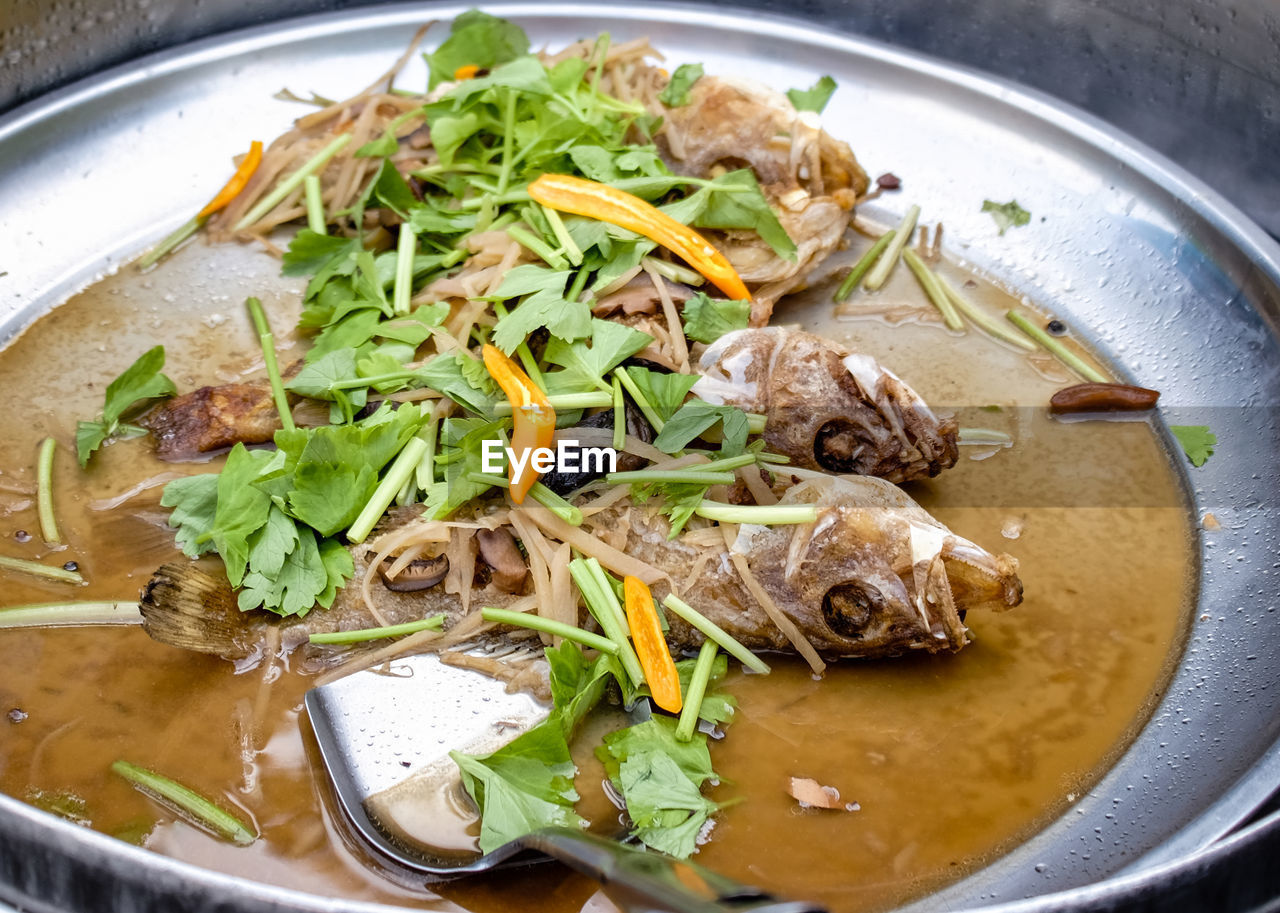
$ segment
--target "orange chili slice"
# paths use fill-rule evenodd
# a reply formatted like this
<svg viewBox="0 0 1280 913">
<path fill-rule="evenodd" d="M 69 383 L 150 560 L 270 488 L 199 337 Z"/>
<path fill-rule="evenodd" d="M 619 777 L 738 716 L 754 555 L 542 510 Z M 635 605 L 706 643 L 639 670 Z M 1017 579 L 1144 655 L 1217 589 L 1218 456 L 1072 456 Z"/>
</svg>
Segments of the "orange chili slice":
<svg viewBox="0 0 1280 913">
<path fill-rule="evenodd" d="M 485 367 L 509 400 L 513 414 L 512 451 L 518 455 L 525 454 L 519 473 L 513 461 L 508 464 L 509 492 L 515 503 L 522 503 L 529 490 L 541 474 L 533 468 L 531 450 L 550 447 L 554 437 L 556 418 L 554 409 L 543 392 L 514 361 L 493 345 L 485 344 L 482 351 Z"/>
<path fill-rule="evenodd" d="M 472 64 L 467 64 L 458 67 L 453 74 L 454 81 L 461 81 L 471 79 L 475 77 L 479 72 L 481 68 L 476 65 Z"/>
<path fill-rule="evenodd" d="M 244 188 L 258 168 L 263 156 L 263 147 L 260 141 L 254 140 L 251 144 L 250 150 L 242 160 L 231 178 L 218 193 L 197 215 L 196 219 L 204 219 L 228 205 Z"/>
<path fill-rule="evenodd" d="M 739 275 L 723 254 L 698 233 L 640 198 L 602 183 L 573 176 L 547 173 L 540 176 L 528 185 L 528 193 L 533 200 L 550 208 L 608 222 L 638 233 L 669 249 L 705 277 L 731 299 L 748 300 L 751 296 Z"/>
<path fill-rule="evenodd" d="M 678 713 L 683 705 L 679 676 L 665 639 L 649 587 L 637 577 L 627 576 L 623 580 L 625 609 L 631 637 L 654 702 L 661 708 L 672 713 Z"/>
</svg>

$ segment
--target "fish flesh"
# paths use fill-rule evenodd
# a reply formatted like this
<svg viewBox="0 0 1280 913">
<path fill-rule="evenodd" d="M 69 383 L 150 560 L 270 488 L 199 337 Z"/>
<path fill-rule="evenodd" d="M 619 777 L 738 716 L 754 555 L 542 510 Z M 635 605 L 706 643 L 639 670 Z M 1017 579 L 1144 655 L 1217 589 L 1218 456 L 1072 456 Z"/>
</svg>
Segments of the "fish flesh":
<svg viewBox="0 0 1280 913">
<path fill-rule="evenodd" d="M 876 476 L 895 483 L 932 477 L 958 460 L 958 426 L 951 416 L 936 416 L 920 396 L 891 371 L 866 354 L 853 353 L 815 334 L 781 327 L 767 327 L 730 332 L 704 350 L 698 367 L 702 374 L 692 391 L 707 402 L 729 405 L 767 416 L 764 437 L 767 448 L 788 457 L 795 466 L 829 472 Z"/>
<path fill-rule="evenodd" d="M 959 650 L 970 639 L 960 613 L 970 609 L 1005 609 L 1019 604 L 1022 592 L 1015 558 L 992 554 L 947 529 L 894 485 L 874 477 L 814 475 L 785 490 L 781 504 L 812 504 L 818 513 L 816 523 L 794 526 L 740 525 L 731 543 L 706 543 L 707 536 L 668 538 L 670 524 L 658 510 L 625 502 L 602 510 L 592 518 L 596 527 L 627 529 L 624 553 L 656 569 L 653 591 L 658 599 L 673 591 L 752 650 L 793 650 L 793 646 L 741 575 L 732 557 L 741 556 L 764 594 L 821 654 L 829 658 L 893 656 L 913 651 L 940 652 Z M 144 623 L 153 637 L 182 647 L 244 659 L 275 638 L 287 652 L 305 644 L 310 634 L 374 626 L 358 585 L 369 565 L 368 548 L 355 547 L 356 576 L 328 610 L 318 609 L 301 618 L 280 619 L 258 611 L 241 615 L 226 581 L 191 564 L 166 565 L 156 572 L 141 598 Z M 393 592 L 375 581 L 370 594 L 388 625 L 444 613 L 446 632 L 481 606 L 507 606 L 521 597 L 489 585 L 476 588 L 465 610 L 461 596 L 442 583 L 418 592 Z M 675 617 L 667 635 L 676 651 L 697 648 L 703 635 Z M 201 615 L 201 625 L 178 625 L 185 634 L 179 643 L 170 629 L 176 609 Z M 203 640 L 198 632 L 207 618 L 220 632 Z M 697 566 L 703 569 L 686 587 L 683 582 Z M 584 609 L 579 623 L 590 623 Z"/>
<path fill-rule="evenodd" d="M 783 259 L 756 232 L 705 230 L 706 237 L 724 253 L 752 292 L 751 326 L 762 326 L 768 323 L 774 302 L 788 292 L 798 288 L 822 261 L 836 249 L 848 226 L 853 205 L 867 190 L 870 181 L 848 145 L 824 132 L 814 112 L 798 112 L 786 96 L 769 87 L 744 79 L 703 76 L 691 87 L 688 104 L 658 110 L 664 121 L 654 137 L 661 155 L 674 173 L 703 178 L 746 166 L 751 168 L 784 229 L 797 246 L 794 260 Z"/>
</svg>

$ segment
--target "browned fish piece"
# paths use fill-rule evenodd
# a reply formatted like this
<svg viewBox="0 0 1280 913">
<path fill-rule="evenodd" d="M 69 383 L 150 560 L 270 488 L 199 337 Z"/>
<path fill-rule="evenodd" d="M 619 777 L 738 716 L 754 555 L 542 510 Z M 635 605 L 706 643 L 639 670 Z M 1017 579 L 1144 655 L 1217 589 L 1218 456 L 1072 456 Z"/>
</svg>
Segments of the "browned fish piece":
<svg viewBox="0 0 1280 913">
<path fill-rule="evenodd" d="M 824 476 L 798 483 L 783 496 L 782 503 L 815 505 L 819 517 L 814 525 L 770 527 L 742 524 L 732 545 L 768 597 L 825 657 L 882 657 L 920 650 L 932 653 L 958 650 L 969 641 L 960 613 L 968 609 L 1002 609 L 1019 604 L 1022 589 L 1013 557 L 992 554 L 949 531 L 896 487 L 876 478 Z M 274 627 L 286 651 L 303 645 L 311 633 L 367 628 L 376 624 L 363 602 L 359 587 L 368 559 L 363 548 L 355 549 L 356 578 L 341 591 L 331 610 L 316 610 L 301 618 L 280 619 L 258 612 L 240 615 L 227 583 L 188 564 L 161 567 L 147 587 L 141 604 L 148 632 L 159 640 L 189 649 L 241 658 L 252 657 Z M 667 574 L 652 587 L 658 599 L 675 589 L 688 602 L 751 649 L 791 651 L 792 645 L 742 579 L 726 546 L 667 540 L 669 525 L 661 514 L 647 507 L 623 506 L 602 512 L 597 523 L 628 528 L 625 552 Z M 443 612 L 447 631 L 464 617 L 461 598 L 440 584 L 419 592 L 393 593 L 375 579 L 370 595 L 387 624 L 397 624 Z M 675 650 L 697 647 L 703 635 L 673 616 L 668 638 Z M 519 597 L 491 586 L 471 595 L 471 612 L 485 605 L 506 606 Z M 217 632 L 202 640 L 199 631 Z M 580 623 L 590 623 L 583 609 Z"/>
<path fill-rule="evenodd" d="M 798 248 L 794 262 L 781 258 L 755 232 L 707 231 L 708 238 L 721 249 L 753 292 L 752 326 L 766 325 L 776 299 L 796 288 L 835 249 L 846 230 L 854 203 L 869 187 L 868 177 L 845 142 L 834 139 L 821 129 L 816 114 L 796 111 L 785 95 L 747 80 L 703 76 L 693 86 L 688 104 L 658 111 L 665 118 L 656 138 L 660 152 L 675 173 L 704 178 L 746 166 L 752 169 L 781 223 Z"/>
<path fill-rule="evenodd" d="M 958 460 L 957 425 L 952 417 L 938 417 L 908 385 L 869 356 L 850 352 L 815 334 L 778 327 L 741 330 L 725 335 L 705 350 L 698 365 L 703 374 L 693 392 L 712 403 L 727 404 L 767 416 L 764 437 L 768 448 L 789 457 L 793 465 L 830 472 L 877 476 L 895 482 L 932 477 Z"/>
<path fill-rule="evenodd" d="M 138 422 L 153 433 L 158 458 L 171 461 L 187 459 L 242 443 L 249 444 L 269 442 L 281 425 L 270 387 L 264 383 L 235 383 L 217 386 L 206 386 L 162 403 Z"/>
</svg>

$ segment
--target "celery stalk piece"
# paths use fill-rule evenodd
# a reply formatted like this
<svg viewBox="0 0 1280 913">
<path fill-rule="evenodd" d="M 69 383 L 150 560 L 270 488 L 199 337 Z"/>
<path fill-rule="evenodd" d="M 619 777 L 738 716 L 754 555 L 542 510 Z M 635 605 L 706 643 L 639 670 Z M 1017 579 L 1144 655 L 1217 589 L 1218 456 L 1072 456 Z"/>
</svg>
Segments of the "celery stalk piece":
<svg viewBox="0 0 1280 913">
<path fill-rule="evenodd" d="M 394 279 L 392 305 L 394 314 L 404 316 L 409 314 L 413 283 L 414 263 L 417 247 L 417 237 L 407 224 L 403 224 L 400 228 L 397 250 L 396 270 Z"/>
<path fill-rule="evenodd" d="M 964 331 L 964 324 L 952 302 L 948 297 L 939 282 L 938 278 L 913 249 L 907 249 L 902 252 L 902 257 L 929 299 L 941 313 L 948 328 L 957 331 Z"/>
<path fill-rule="evenodd" d="M 322 198 L 320 181 L 318 176 L 311 174 L 304 179 L 304 190 L 308 223 L 308 227 L 318 234 L 327 234 L 327 219 Z"/>
<path fill-rule="evenodd" d="M 701 646 L 690 681 L 688 691 L 685 697 L 675 735 L 678 741 L 687 742 L 692 739 L 699 719 L 700 711 L 709 681 L 715 659 L 719 651 L 719 646 L 713 640 L 707 639 Z"/>
<path fill-rule="evenodd" d="M 250 297 L 245 301 L 257 331 L 274 400 L 284 429 L 288 431 L 294 431 L 296 427 L 290 410 L 274 348 L 274 338 L 260 300 L 256 297 Z"/>
<path fill-rule="evenodd" d="M 50 603 L 18 606 L 0 610 L 0 629 L 26 627 L 50 627 L 131 624 L 142 624 L 142 618 L 137 602 L 85 602 Z"/>
<path fill-rule="evenodd" d="M 863 287 L 869 291 L 876 291 L 887 281 L 903 250 L 912 237 L 920 211 L 919 205 L 912 205 L 894 231 L 895 235 L 887 246 L 874 268 L 868 273 L 863 282 Z"/>
<path fill-rule="evenodd" d="M 37 494 L 38 516 L 42 537 L 48 544 L 58 544 L 62 542 L 53 507 L 52 494 L 52 471 L 56 445 L 55 439 L 51 437 L 44 439 L 40 447 L 37 466 Z"/>
<path fill-rule="evenodd" d="M 197 217 L 193 217 L 168 235 L 138 260 L 136 265 L 139 270 L 146 270 L 184 242 L 198 230 L 208 220 Z"/>
<path fill-rule="evenodd" d="M 1068 349 L 1058 340 L 1050 336 L 1020 313 L 1011 310 L 1006 313 L 1007 319 L 1057 358 L 1065 365 L 1086 380 L 1095 383 L 1108 383 L 1107 377 L 1084 361 L 1073 352 Z"/>
<path fill-rule="evenodd" d="M 332 141 L 264 197 L 233 227 L 233 231 L 239 232 L 253 225 L 269 212 L 304 181 L 307 176 L 316 172 L 351 141 L 353 134 L 343 133 Z"/>
<path fill-rule="evenodd" d="M 614 451 L 620 451 L 625 447 L 626 427 L 626 413 L 620 378 L 615 375 L 612 379 L 613 434 L 611 443 Z"/>
<path fill-rule="evenodd" d="M 933 277 L 951 302 L 960 312 L 977 326 L 996 338 L 1028 351 L 1034 351 L 1037 346 L 1026 338 L 1014 332 L 971 302 L 946 281 L 941 275 L 934 271 Z"/>
<path fill-rule="evenodd" d="M 384 514 L 396 495 L 413 474 L 428 447 L 427 441 L 415 436 L 408 441 L 392 463 L 390 468 L 375 490 L 372 496 L 348 531 L 347 537 L 350 542 L 359 544 L 367 537 L 380 517 Z"/>
<path fill-rule="evenodd" d="M 568 624 L 528 613 L 485 607 L 482 611 L 483 620 L 497 623 L 526 628 L 570 640 L 611 655 L 617 655 L 619 648 L 617 643 L 610 639 Z"/>
<path fill-rule="evenodd" d="M 709 640 L 713 641 L 748 668 L 758 673 L 767 674 L 771 671 L 767 664 L 721 628 L 674 594 L 667 594 L 662 605 L 705 635 Z"/>
<path fill-rule="evenodd" d="M 735 480 L 735 475 L 731 472 L 710 472 L 693 469 L 669 470 L 649 470 L 641 470 L 607 473 L 604 480 L 609 484 L 656 483 L 690 483 L 711 485 L 716 484 L 732 484 Z"/>
<path fill-rule="evenodd" d="M 151 796 L 194 823 L 239 846 L 247 846 L 256 841 L 257 835 L 240 819 L 188 787 L 155 772 L 123 760 L 118 760 L 111 765 L 111 770 L 128 781 L 141 791 Z"/>
<path fill-rule="evenodd" d="M 315 633 L 309 636 L 309 642 L 313 644 L 330 645 L 342 645 L 365 642 L 373 640 L 397 637 L 425 630 L 438 630 L 442 625 L 445 617 L 442 613 L 430 617 L 396 625 L 334 632 Z"/>
<path fill-rule="evenodd" d="M 769 525 L 800 524 L 817 522 L 817 509 L 812 505 L 770 505 L 764 506 L 742 505 L 732 505 L 704 499 L 695 510 L 696 515 L 723 523 L 739 523 Z"/>
<path fill-rule="evenodd" d="M 0 568 L 80 585 L 85 583 L 83 577 L 76 571 L 71 571 L 61 567 L 51 567 L 36 561 L 0 556 Z"/>
<path fill-rule="evenodd" d="M 856 263 L 838 288 L 833 298 L 836 303 L 842 303 L 849 298 L 853 290 L 866 274 L 875 264 L 880 256 L 892 241 L 897 233 L 895 229 L 891 229 L 879 237 Z"/>
</svg>

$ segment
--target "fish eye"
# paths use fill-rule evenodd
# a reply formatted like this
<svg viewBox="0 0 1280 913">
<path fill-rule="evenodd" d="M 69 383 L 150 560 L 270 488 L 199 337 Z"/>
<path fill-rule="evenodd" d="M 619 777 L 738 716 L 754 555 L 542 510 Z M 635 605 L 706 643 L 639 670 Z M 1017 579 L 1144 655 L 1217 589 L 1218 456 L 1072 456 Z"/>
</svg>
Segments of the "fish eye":
<svg viewBox="0 0 1280 913">
<path fill-rule="evenodd" d="M 844 418 L 834 418 L 821 426 L 814 438 L 814 459 L 823 468 L 832 472 L 842 473 L 855 471 L 857 458 L 863 448 L 859 441 L 858 429 L 853 422 Z"/>
<path fill-rule="evenodd" d="M 878 589 L 858 581 L 852 581 L 834 585 L 824 595 L 822 603 L 822 614 L 827 625 L 834 633 L 842 637 L 857 638 L 861 636 L 865 627 L 875 613 L 881 611 L 884 606 L 884 598 Z"/>
</svg>

